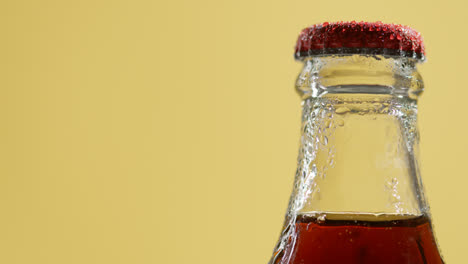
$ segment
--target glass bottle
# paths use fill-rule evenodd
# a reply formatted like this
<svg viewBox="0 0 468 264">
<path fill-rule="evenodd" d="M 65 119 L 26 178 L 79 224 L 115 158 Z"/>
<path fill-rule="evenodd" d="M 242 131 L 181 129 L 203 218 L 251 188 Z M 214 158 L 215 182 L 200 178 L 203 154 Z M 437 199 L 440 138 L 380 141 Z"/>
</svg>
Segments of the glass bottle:
<svg viewBox="0 0 468 264">
<path fill-rule="evenodd" d="M 443 263 L 432 229 L 429 207 L 426 201 L 418 166 L 417 100 L 423 89 L 423 81 L 415 65 L 425 60 L 424 47 L 419 33 L 407 27 L 391 24 L 355 22 L 325 23 L 306 28 L 300 35 L 296 49 L 296 58 L 304 62 L 304 67 L 297 80 L 296 88 L 303 100 L 302 132 L 296 177 L 282 232 L 269 264 L 438 264 Z"/>
</svg>

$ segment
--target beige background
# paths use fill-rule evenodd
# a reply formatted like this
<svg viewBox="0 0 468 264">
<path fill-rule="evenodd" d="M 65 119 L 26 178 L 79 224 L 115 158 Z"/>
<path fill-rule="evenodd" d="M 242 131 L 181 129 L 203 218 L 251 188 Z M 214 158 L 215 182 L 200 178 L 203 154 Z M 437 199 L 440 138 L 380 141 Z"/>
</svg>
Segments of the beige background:
<svg viewBox="0 0 468 264">
<path fill-rule="evenodd" d="M 422 139 L 422 170 L 440 244 L 447 263 L 465 263 L 467 229 L 462 226 L 468 216 L 465 206 L 468 202 L 465 152 L 468 146 L 466 114 L 468 90 L 465 86 L 467 67 L 466 1 L 460 1 L 278 1 L 256 0 L 219 1 L 163 1 L 119 0 L 46 1 L 2 0 L 0 6 L 0 263 L 13 264 L 154 263 L 253 264 L 266 263 L 278 237 L 292 185 L 299 139 L 300 101 L 292 86 L 302 66 L 293 60 L 293 49 L 299 30 L 313 23 L 340 20 L 377 20 L 407 24 L 424 33 L 429 61 L 420 68 L 428 89 L 420 100 L 420 123 Z"/>
</svg>

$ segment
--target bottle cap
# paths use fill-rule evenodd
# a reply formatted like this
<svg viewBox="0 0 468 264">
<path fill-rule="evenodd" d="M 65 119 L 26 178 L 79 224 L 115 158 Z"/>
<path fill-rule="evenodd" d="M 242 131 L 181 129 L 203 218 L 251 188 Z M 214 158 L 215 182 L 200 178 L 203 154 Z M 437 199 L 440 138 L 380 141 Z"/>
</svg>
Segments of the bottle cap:
<svg viewBox="0 0 468 264">
<path fill-rule="evenodd" d="M 364 54 L 362 55 L 379 55 L 395 57 L 407 57 L 417 59 L 422 61 L 425 60 L 425 52 L 423 40 L 420 33 L 409 27 L 401 25 L 391 24 L 387 24 L 380 22 L 340 22 L 330 23 L 326 22 L 306 28 L 300 33 L 295 50 L 295 58 L 299 60 L 312 56 L 331 55 Z"/>
</svg>

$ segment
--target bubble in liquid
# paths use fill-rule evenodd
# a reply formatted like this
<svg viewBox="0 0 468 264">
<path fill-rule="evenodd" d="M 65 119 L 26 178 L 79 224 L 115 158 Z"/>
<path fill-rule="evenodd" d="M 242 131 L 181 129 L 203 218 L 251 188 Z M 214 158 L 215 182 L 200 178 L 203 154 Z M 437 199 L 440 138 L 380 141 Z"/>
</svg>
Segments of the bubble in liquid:
<svg viewBox="0 0 468 264">
<path fill-rule="evenodd" d="M 321 222 L 325 222 L 326 218 L 326 214 L 322 214 L 317 217 L 317 221 L 320 223 Z"/>
</svg>

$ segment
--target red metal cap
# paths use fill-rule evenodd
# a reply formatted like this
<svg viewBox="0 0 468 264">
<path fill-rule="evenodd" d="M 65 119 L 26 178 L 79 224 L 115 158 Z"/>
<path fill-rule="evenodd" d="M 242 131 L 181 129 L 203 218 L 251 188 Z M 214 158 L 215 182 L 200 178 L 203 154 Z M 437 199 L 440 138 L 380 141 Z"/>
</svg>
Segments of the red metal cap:
<svg viewBox="0 0 468 264">
<path fill-rule="evenodd" d="M 304 29 L 299 36 L 295 50 L 295 59 L 301 59 L 311 56 L 330 55 L 361 54 L 408 57 L 423 60 L 425 59 L 425 51 L 422 37 L 420 33 L 406 26 L 391 24 L 385 24 L 381 22 L 342 22 L 317 24 Z"/>
</svg>

